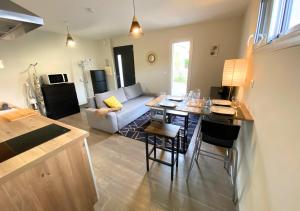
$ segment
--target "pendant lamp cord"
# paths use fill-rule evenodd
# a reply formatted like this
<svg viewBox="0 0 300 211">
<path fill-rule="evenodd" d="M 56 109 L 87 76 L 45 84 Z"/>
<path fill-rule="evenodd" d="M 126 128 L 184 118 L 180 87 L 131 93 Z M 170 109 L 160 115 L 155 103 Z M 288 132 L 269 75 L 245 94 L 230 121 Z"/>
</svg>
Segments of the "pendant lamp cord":
<svg viewBox="0 0 300 211">
<path fill-rule="evenodd" d="M 135 17 L 135 1 L 133 0 L 133 4 L 134 14 Z"/>
</svg>

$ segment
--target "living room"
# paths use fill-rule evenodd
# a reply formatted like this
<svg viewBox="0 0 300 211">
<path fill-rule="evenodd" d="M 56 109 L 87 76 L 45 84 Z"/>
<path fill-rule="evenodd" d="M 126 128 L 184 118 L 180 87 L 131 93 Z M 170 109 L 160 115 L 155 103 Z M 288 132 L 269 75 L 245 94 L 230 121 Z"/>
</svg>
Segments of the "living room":
<svg viewBox="0 0 300 211">
<path fill-rule="evenodd" d="M 10 33 L 0 33 L 0 95 L 1 153 L 5 159 L 0 162 L 1 194 L 0 205 L 6 210 L 52 210 L 56 209 L 71 210 L 297 210 L 299 193 L 299 148 L 297 128 L 300 114 L 297 109 L 298 91 L 300 41 L 299 30 L 300 18 L 296 11 L 300 4 L 297 0 L 199 1 L 112 1 L 108 2 L 90 1 L 73 2 L 69 0 L 43 2 L 35 0 L 23 1 L 19 0 L 5 1 L 0 4 L 0 24 L 8 12 L 6 2 L 14 2 L 42 19 L 38 28 L 20 36 L 11 31 L 15 21 L 9 21 L 10 25 L 0 28 L 0 32 L 8 28 Z M 211 116 L 221 117 L 240 129 L 235 141 L 224 147 L 205 139 L 204 126 Z M 15 143 L 26 138 L 32 144 L 32 148 L 18 147 L 19 153 L 2 151 L 2 146 L 16 147 Z M 226 161 L 222 162 L 203 155 L 204 151 L 224 156 Z M 105 75 L 105 85 L 101 84 L 99 88 L 93 74 L 100 74 Z M 162 132 L 151 125 L 157 122 L 171 127 Z M 183 67 L 184 77 L 176 77 L 178 67 Z M 51 82 L 51 76 L 59 77 L 60 83 Z M 220 113 L 219 107 L 223 108 L 222 112 L 235 110 L 234 114 Z M 68 87 L 65 96 L 62 88 L 52 91 L 55 87 Z M 176 135 L 167 133 L 168 129 L 177 131 Z M 54 187 L 43 193 L 42 189 L 50 186 Z M 33 132 L 40 129 L 41 135 L 34 135 Z M 179 80 L 183 88 L 174 85 Z M 136 26 L 138 36 L 133 33 Z M 51 92 L 57 96 L 46 96 Z M 38 186 L 33 177 L 42 185 Z M 224 104 L 217 108 L 216 103 Z M 168 167 L 166 160 L 172 162 Z M 43 137 L 49 140 L 38 140 Z"/>
</svg>

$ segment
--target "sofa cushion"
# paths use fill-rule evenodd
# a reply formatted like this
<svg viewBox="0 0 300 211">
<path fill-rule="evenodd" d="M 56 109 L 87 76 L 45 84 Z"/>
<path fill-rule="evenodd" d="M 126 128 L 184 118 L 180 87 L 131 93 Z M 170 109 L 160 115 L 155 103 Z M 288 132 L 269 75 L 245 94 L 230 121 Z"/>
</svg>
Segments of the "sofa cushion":
<svg viewBox="0 0 300 211">
<path fill-rule="evenodd" d="M 115 96 L 112 96 L 104 100 L 104 102 L 108 107 L 113 108 L 119 109 L 123 107 L 123 106 L 120 102 Z"/>
<path fill-rule="evenodd" d="M 139 83 L 126 87 L 124 87 L 124 92 L 128 100 L 136 98 L 142 95 L 143 93 L 140 83 Z"/>
<path fill-rule="evenodd" d="M 145 113 L 149 110 L 149 107 L 145 106 L 145 104 L 153 99 L 153 97 L 147 96 L 141 96 L 139 97 L 128 101 L 123 104 L 123 108 L 120 111 L 116 112 L 118 123 L 118 125 L 119 129 L 120 129 L 136 119 Z"/>
<path fill-rule="evenodd" d="M 123 88 L 119 88 L 119 89 L 106 92 L 98 94 L 95 94 L 95 99 L 97 107 L 98 108 L 107 107 L 104 102 L 104 100 L 112 96 L 114 96 L 121 102 L 119 103 L 123 103 L 127 101 L 127 99 L 124 92 Z"/>
</svg>

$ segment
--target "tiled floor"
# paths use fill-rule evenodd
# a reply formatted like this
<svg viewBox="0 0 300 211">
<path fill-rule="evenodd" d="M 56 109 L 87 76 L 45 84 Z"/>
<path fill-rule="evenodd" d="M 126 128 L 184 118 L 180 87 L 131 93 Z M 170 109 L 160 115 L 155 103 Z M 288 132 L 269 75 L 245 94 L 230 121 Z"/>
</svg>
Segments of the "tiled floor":
<svg viewBox="0 0 300 211">
<path fill-rule="evenodd" d="M 196 164 L 192 172 L 189 183 L 186 183 L 186 176 L 190 161 L 194 144 L 190 145 L 188 152 L 185 156 L 181 155 L 179 159 L 179 167 L 173 182 L 173 184 L 170 179 L 170 167 L 154 163 L 150 163 L 150 172 L 146 173 L 145 160 L 145 144 L 141 142 L 121 136 L 117 134 L 111 135 L 97 130 L 89 129 L 83 111 L 81 114 L 77 114 L 61 119 L 61 121 L 86 130 L 90 132 L 88 140 L 100 198 L 98 202 L 95 206 L 95 210 L 119 211 L 124 210 L 132 211 L 149 210 L 220 210 L 224 211 L 227 210 L 234 211 L 235 207 L 231 200 L 232 188 L 228 175 L 223 167 L 223 163 L 214 159 L 200 157 L 199 168 Z M 168 153 L 161 153 L 160 156 L 168 159 Z"/>
</svg>

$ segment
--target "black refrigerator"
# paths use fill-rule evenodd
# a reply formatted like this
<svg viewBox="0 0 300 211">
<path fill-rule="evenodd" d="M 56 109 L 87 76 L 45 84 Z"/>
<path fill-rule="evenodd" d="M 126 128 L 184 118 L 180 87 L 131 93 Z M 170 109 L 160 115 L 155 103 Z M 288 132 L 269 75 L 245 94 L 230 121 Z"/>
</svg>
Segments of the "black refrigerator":
<svg viewBox="0 0 300 211">
<path fill-rule="evenodd" d="M 92 70 L 90 71 L 92 83 L 94 92 L 94 94 L 101 93 L 108 91 L 107 86 L 106 75 L 104 70 Z"/>
</svg>

